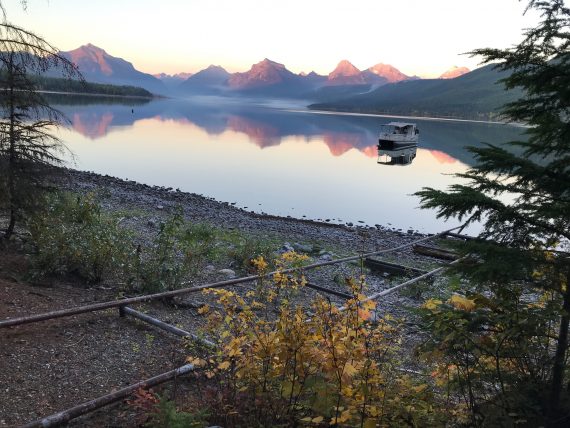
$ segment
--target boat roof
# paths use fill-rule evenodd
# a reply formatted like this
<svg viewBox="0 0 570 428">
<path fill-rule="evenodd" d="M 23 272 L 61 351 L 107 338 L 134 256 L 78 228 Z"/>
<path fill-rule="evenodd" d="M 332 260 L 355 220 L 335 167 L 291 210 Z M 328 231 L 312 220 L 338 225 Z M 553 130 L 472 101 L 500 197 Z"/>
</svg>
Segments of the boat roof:
<svg viewBox="0 0 570 428">
<path fill-rule="evenodd" d="M 385 125 L 390 126 L 403 127 L 410 126 L 416 126 L 416 124 L 414 123 L 395 122 L 394 122 L 391 122 Z"/>
</svg>

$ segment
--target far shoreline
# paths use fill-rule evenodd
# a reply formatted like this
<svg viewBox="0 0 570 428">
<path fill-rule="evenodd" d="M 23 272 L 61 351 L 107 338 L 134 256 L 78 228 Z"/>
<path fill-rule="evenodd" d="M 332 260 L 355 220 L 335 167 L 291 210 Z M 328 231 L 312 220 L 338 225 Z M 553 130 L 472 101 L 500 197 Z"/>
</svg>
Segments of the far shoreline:
<svg viewBox="0 0 570 428">
<path fill-rule="evenodd" d="M 92 97 L 120 98 L 129 98 L 149 100 L 160 99 L 165 99 L 169 97 L 155 94 L 152 94 L 152 96 L 132 95 L 111 94 L 97 93 L 70 92 L 60 91 L 55 91 L 39 90 L 38 93 L 46 94 L 61 95 L 79 96 Z"/>
<path fill-rule="evenodd" d="M 493 124 L 498 125 L 502 125 L 525 128 L 529 128 L 531 126 L 521 123 L 516 123 L 501 121 L 479 120 L 471 119 L 449 118 L 444 117 L 422 116 L 398 115 L 385 113 L 362 113 L 346 111 L 328 110 L 316 110 L 311 109 L 307 106 L 305 110 L 291 109 L 283 109 L 288 112 L 305 113 L 327 115 L 351 116 L 360 117 L 378 117 L 391 118 L 414 119 L 429 121 L 454 122 L 467 123 Z"/>
</svg>

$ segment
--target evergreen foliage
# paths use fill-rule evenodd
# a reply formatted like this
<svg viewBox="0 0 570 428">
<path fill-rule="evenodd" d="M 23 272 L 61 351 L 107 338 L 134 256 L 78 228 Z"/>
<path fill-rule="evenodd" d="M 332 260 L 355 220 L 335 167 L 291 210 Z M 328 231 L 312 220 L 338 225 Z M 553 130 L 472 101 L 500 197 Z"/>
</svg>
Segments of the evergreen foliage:
<svg viewBox="0 0 570 428">
<path fill-rule="evenodd" d="M 37 89 L 41 91 L 49 91 L 69 93 L 115 96 L 142 97 L 151 99 L 154 95 L 145 89 L 139 87 L 124 85 L 115 85 L 89 82 L 85 82 L 78 80 L 40 76 L 34 76 L 32 79 L 36 85 Z"/>
<path fill-rule="evenodd" d="M 3 21 L 0 25 L 0 103 L 0 207 L 8 211 L 9 221 L 4 236 L 8 240 L 13 233 L 16 222 L 23 214 L 36 206 L 38 192 L 45 187 L 45 177 L 52 166 L 61 163 L 58 151 L 63 148 L 59 140 L 51 133 L 61 120 L 61 114 L 51 107 L 37 90 L 35 82 L 28 75 L 41 73 L 53 67 L 57 67 L 66 75 L 81 78 L 74 65 L 59 55 L 57 49 L 41 38 L 28 31 Z"/>
<path fill-rule="evenodd" d="M 425 79 L 399 82 L 382 86 L 369 92 L 366 88 L 344 94 L 339 91 L 328 91 L 316 94 L 322 102 L 308 106 L 312 109 L 317 109 L 345 111 L 423 116 L 434 116 L 484 120 L 500 118 L 499 110 L 502 105 L 519 97 L 521 93 L 517 90 L 505 91 L 505 87 L 496 81 L 508 76 L 508 72 L 494 69 L 493 66 L 485 66 L 454 79 Z"/>
<path fill-rule="evenodd" d="M 508 299 L 536 300 L 539 294 L 547 292 L 557 306 L 557 311 L 548 313 L 560 326 L 548 346 L 547 375 L 543 380 L 548 385 L 549 397 L 544 403 L 550 423 L 560 417 L 568 340 L 568 325 L 570 318 L 570 259 L 567 252 L 570 247 L 570 11 L 561 0 L 531 0 L 527 8 L 541 12 L 541 21 L 536 27 L 526 31 L 522 42 L 510 49 L 479 49 L 472 52 L 501 72 L 508 73 L 502 80 L 507 89 L 522 91 L 523 96 L 505 105 L 502 114 L 510 120 L 528 124 L 527 141 L 513 141 L 502 147 L 489 144 L 478 148 L 469 148 L 478 162 L 470 170 L 456 176 L 461 180 L 446 191 L 425 188 L 416 193 L 422 200 L 422 208 L 438 209 L 438 217 L 466 219 L 466 223 L 482 222 L 481 241 L 464 244 L 463 251 L 472 255 L 469 263 L 459 267 L 463 273 L 478 283 L 480 292 L 500 304 L 508 303 Z M 525 292 L 506 293 L 516 284 L 525 284 Z M 536 336 L 532 329 L 527 329 L 525 342 L 530 343 Z M 485 328 L 491 329 L 502 322 L 496 319 L 487 321 Z M 529 352 L 530 347 L 521 347 L 518 352 Z"/>
</svg>

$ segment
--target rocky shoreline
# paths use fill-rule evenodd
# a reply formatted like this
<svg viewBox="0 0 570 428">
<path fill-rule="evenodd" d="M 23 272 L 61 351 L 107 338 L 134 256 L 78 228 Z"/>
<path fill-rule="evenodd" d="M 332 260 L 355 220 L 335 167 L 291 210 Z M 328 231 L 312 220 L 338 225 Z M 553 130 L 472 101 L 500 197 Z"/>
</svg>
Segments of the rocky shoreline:
<svg viewBox="0 0 570 428">
<path fill-rule="evenodd" d="M 143 208 L 150 217 L 154 217 L 159 220 L 178 207 L 182 208 L 185 216 L 191 220 L 207 222 L 220 228 L 239 229 L 246 233 L 259 234 L 267 233 L 281 235 L 294 241 L 321 240 L 348 249 L 369 251 L 371 247 L 369 245 L 362 247 L 363 236 L 367 236 L 369 244 L 382 242 L 383 246 L 394 246 L 407 243 L 427 235 L 411 229 L 405 232 L 401 230 L 378 224 L 373 227 L 351 223 L 337 224 L 313 220 L 256 213 L 239 208 L 228 202 L 220 202 L 204 196 L 158 186 L 152 186 L 97 173 L 66 169 L 65 174 L 66 179 L 59 183 L 62 189 L 74 192 L 83 193 L 91 191 L 105 191 L 105 197 L 102 201 L 103 208 L 112 211 L 126 209 Z M 152 218 L 147 226 L 152 226 Z"/>
<path fill-rule="evenodd" d="M 188 353 L 176 338 L 129 318 L 119 318 L 115 311 L 109 310 L 17 327 L 0 336 L 0 348 L 5 350 L 1 357 L 5 369 L 0 374 L 0 384 L 10 385 L 0 391 L 0 401 L 4 403 L 0 416 L 0 426 L 15 426 L 63 409 L 148 377 L 182 365 Z M 283 251 L 291 249 L 310 255 L 313 263 L 408 244 L 424 236 L 414 233 L 403 233 L 379 227 L 348 226 L 252 213 L 206 197 L 75 170 L 65 170 L 64 177 L 56 184 L 60 189 L 83 194 L 95 192 L 103 210 L 118 216 L 121 224 L 134 232 L 135 239 L 152 241 L 158 232 L 160 223 L 176 212 L 181 212 L 188 221 L 207 223 L 217 228 L 269 240 Z M 112 282 L 90 285 L 64 280 L 34 285 L 25 282 L 26 263 L 24 254 L 6 254 L 0 256 L 0 318 L 4 319 L 110 300 L 118 298 L 119 288 Z M 305 272 L 309 282 L 346 293 L 345 278 L 366 275 L 366 294 L 384 290 L 402 282 L 404 278 L 370 271 L 357 262 L 332 265 Z M 154 301 L 139 305 L 138 309 L 165 322 L 176 325 L 187 331 L 199 332 L 203 321 L 197 311 L 203 304 L 216 305 L 213 296 L 194 293 L 170 302 Z M 423 283 L 416 289 L 402 290 L 384 297 L 378 302 L 377 311 L 379 315 L 388 314 L 404 320 L 404 342 L 401 349 L 413 349 L 422 336 L 406 308 L 421 305 L 425 294 L 439 285 L 436 281 Z M 92 427 L 109 426 L 137 426 L 135 409 L 120 403 L 73 421 L 70 426 Z M 186 285 L 206 284 L 245 274 L 241 267 L 224 260 L 209 260 Z M 435 260 L 414 253 L 410 246 L 382 256 L 382 258 L 412 267 L 427 268 L 434 266 Z M 307 304 L 318 294 L 315 290 L 305 289 L 298 295 L 299 303 Z M 403 352 L 401 364 L 408 369 L 416 369 L 416 363 Z M 255 290 L 256 284 L 243 284 L 233 289 L 240 294 Z M 338 305 L 344 304 L 343 298 L 327 294 L 331 301 Z M 177 387 L 192 390 L 194 384 L 189 379 Z"/>
<path fill-rule="evenodd" d="M 269 242 L 279 252 L 292 250 L 309 255 L 313 263 L 403 246 L 428 236 L 411 230 L 406 233 L 389 229 L 381 226 L 343 225 L 255 213 L 203 196 L 157 186 L 152 186 L 108 176 L 68 169 L 65 175 L 65 179 L 59 183 L 60 189 L 82 194 L 93 192 L 98 193 L 102 209 L 121 217 L 121 225 L 133 231 L 139 243 L 145 246 L 152 245 L 152 241 L 158 232 L 160 225 L 175 213 L 182 213 L 185 219 L 194 223 L 204 223 L 221 230 L 237 232 L 243 236 Z M 346 291 L 342 278 L 371 273 L 354 264 L 343 263 L 308 272 L 307 279 L 334 289 Z M 189 283 L 202 284 L 247 274 L 229 260 L 216 260 L 207 264 Z M 415 268 L 428 269 L 434 265 L 433 259 L 414 253 L 412 245 L 382 255 L 382 259 Z M 369 275 L 367 279 L 368 292 L 375 292 L 390 287 L 392 277 Z"/>
</svg>

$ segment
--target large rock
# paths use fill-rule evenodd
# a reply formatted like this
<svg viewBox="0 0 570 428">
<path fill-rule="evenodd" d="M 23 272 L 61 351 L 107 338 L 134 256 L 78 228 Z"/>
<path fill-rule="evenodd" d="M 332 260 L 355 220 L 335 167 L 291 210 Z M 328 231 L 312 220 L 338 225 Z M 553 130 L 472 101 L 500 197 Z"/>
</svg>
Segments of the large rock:
<svg viewBox="0 0 570 428">
<path fill-rule="evenodd" d="M 223 274 L 229 278 L 235 278 L 236 276 L 236 274 L 234 270 L 230 269 L 222 269 L 218 271 L 219 273 Z"/>
<path fill-rule="evenodd" d="M 308 244 L 293 243 L 292 245 L 293 249 L 297 252 L 308 253 L 312 253 L 314 250 L 313 246 Z"/>
</svg>

